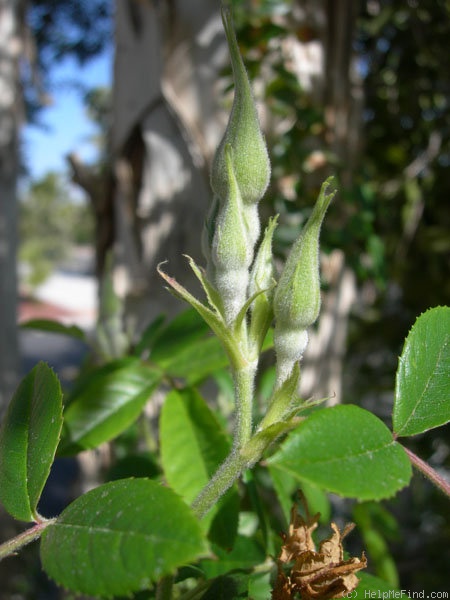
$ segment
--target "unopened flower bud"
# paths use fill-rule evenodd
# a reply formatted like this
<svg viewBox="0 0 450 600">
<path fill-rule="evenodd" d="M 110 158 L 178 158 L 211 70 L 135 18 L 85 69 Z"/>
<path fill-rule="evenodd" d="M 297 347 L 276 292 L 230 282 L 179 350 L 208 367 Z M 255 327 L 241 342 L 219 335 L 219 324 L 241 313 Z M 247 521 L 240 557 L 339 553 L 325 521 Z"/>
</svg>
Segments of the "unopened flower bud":
<svg viewBox="0 0 450 600">
<path fill-rule="evenodd" d="M 249 269 L 253 256 L 253 246 L 249 242 L 242 207 L 242 200 L 233 168 L 232 149 L 230 145 L 225 145 L 225 154 L 228 179 L 228 191 L 226 201 L 221 201 L 216 220 L 211 251 L 211 256 L 214 267 L 214 284 L 222 299 L 227 322 L 231 323 L 245 302 L 249 276 Z"/>
<path fill-rule="evenodd" d="M 323 184 L 316 204 L 303 230 L 291 250 L 280 277 L 274 297 L 274 309 L 277 323 L 289 326 L 294 329 L 306 329 L 315 322 L 318 316 L 320 307 L 319 245 L 320 228 L 326 211 L 336 192 L 327 193 L 332 178 L 328 178 Z"/>
<path fill-rule="evenodd" d="M 282 372 L 289 374 L 296 361 L 300 359 L 306 347 L 307 341 L 306 329 L 313 324 L 319 315 L 320 305 L 319 244 L 319 238 L 322 221 L 335 192 L 327 193 L 332 178 L 328 178 L 323 184 L 317 201 L 312 213 L 299 237 L 292 248 L 280 277 L 275 293 L 273 303 L 276 322 L 274 336 L 274 343 L 277 356 L 277 368 L 279 372 L 277 379 L 277 385 L 281 385 L 283 380 Z"/>
<path fill-rule="evenodd" d="M 227 196 L 228 180 L 225 152 L 226 144 L 232 145 L 233 153 L 233 165 L 237 182 L 244 204 L 257 204 L 262 197 L 268 185 L 270 177 L 270 164 L 264 138 L 261 131 L 258 117 L 248 78 L 239 50 L 233 27 L 230 8 L 223 8 L 222 17 L 232 63 L 235 91 L 232 110 L 227 128 L 214 158 L 211 176 L 211 183 L 213 190 L 221 199 Z"/>
</svg>

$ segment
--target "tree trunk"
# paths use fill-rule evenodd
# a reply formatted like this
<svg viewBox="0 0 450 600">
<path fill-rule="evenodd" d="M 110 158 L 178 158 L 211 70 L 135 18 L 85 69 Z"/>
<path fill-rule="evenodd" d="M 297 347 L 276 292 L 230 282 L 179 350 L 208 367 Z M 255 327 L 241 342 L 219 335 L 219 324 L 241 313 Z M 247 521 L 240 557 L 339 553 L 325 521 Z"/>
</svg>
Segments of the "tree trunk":
<svg viewBox="0 0 450 600">
<path fill-rule="evenodd" d="M 358 7 L 358 3 L 353 0 L 327 0 L 326 5 L 326 47 L 324 103 L 326 113 L 327 141 L 340 166 L 340 174 L 341 182 L 347 187 L 351 186 L 354 172 L 361 154 L 361 117 L 363 97 L 362 78 L 358 75 L 355 63 L 355 54 L 352 48 Z"/>
<path fill-rule="evenodd" d="M 139 330 L 160 311 L 172 314 L 184 307 L 169 295 L 156 272 L 158 262 L 168 261 L 167 269 L 191 289 L 198 290 L 197 283 L 183 255 L 187 254 L 201 262 L 200 234 L 210 197 L 207 164 L 221 133 L 213 93 L 218 72 L 226 57 L 226 49 L 220 20 L 219 1 L 197 0 L 190 2 L 188 8 L 184 1 L 163 3 L 120 0 L 116 6 L 116 58 L 115 67 L 113 153 L 115 162 L 114 173 L 116 180 L 115 204 L 116 224 L 116 283 L 126 302 L 126 313 L 132 320 L 131 326 Z"/>
<path fill-rule="evenodd" d="M 0 288 L 1 292 L 0 313 L 0 415 L 5 408 L 17 383 L 18 369 L 18 341 L 16 321 L 17 293 L 16 260 L 17 232 L 17 215 L 16 182 L 18 167 L 18 107 L 20 103 L 18 97 L 17 64 L 20 49 L 18 2 L 11 0 L 0 0 Z"/>
<path fill-rule="evenodd" d="M 227 120 L 218 110 L 217 84 L 219 72 L 228 59 L 220 17 L 220 1 L 196 0 L 187 4 L 182 0 L 163 3 L 122 0 L 117 5 L 117 47 L 115 77 L 113 147 L 116 183 L 115 204 L 118 266 L 115 277 L 127 302 L 127 313 L 132 315 L 138 330 L 161 310 L 170 314 L 182 308 L 180 301 L 167 295 L 156 273 L 157 262 L 168 260 L 167 270 L 189 288 L 195 287 L 195 280 L 187 269 L 183 254 L 189 254 L 201 262 L 200 233 L 210 194 L 207 173 L 210 160 Z M 351 42 L 354 27 L 356 3 L 349 0 L 311 2 L 296 0 L 293 17 L 298 23 L 298 30 L 311 32 L 301 39 L 293 35 L 283 41 L 302 87 L 319 106 L 326 109 L 326 144 L 343 167 L 340 178 L 346 185 L 350 184 L 359 146 L 358 81 L 354 79 Z M 336 253 L 329 276 L 331 289 L 324 301 L 320 331 L 311 333 L 311 343 L 303 362 L 303 391 L 333 397 L 340 401 L 340 377 L 348 318 L 355 293 L 355 283 L 341 255 Z M 309 176 L 308 184 L 315 188 L 324 176 L 324 170 L 319 169 Z"/>
</svg>

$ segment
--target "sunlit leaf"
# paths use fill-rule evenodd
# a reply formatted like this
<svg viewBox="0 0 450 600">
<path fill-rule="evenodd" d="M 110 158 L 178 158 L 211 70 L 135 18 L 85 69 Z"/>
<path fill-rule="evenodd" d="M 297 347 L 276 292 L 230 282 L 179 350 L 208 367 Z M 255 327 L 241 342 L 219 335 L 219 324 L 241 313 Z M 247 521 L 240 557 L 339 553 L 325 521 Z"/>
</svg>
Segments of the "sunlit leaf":
<svg viewBox="0 0 450 600">
<path fill-rule="evenodd" d="M 436 307 L 419 316 L 407 337 L 399 363 L 396 380 L 396 387 L 393 414 L 393 425 L 395 433 L 399 436 L 414 435 L 444 424 L 450 420 L 450 307 Z"/>
<path fill-rule="evenodd" d="M 41 558 L 44 569 L 57 583 L 74 592 L 99 596 L 125 595 L 135 591 L 146 589 L 163 576 L 172 572 L 180 565 L 198 558 L 207 553 L 207 546 L 199 523 L 186 505 L 173 491 L 147 479 L 125 479 L 101 486 L 80 497 L 65 509 L 57 521 L 46 529 L 42 537 Z"/>
<path fill-rule="evenodd" d="M 362 500 L 377 499 L 391 497 L 399 490 L 408 484 L 411 476 L 411 465 L 403 448 L 393 440 L 392 434 L 382 422 L 370 412 L 353 405 L 342 405 L 318 410 L 310 416 L 291 433 L 281 447 L 268 461 L 271 466 L 287 472 L 300 481 L 305 481 L 332 492 Z"/>
</svg>

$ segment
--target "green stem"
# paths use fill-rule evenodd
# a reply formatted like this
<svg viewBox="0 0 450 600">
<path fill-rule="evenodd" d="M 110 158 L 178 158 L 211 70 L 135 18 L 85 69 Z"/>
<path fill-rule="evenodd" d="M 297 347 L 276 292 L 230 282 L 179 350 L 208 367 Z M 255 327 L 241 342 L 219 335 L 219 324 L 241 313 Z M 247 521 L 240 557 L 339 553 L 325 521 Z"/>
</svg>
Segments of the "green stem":
<svg viewBox="0 0 450 600">
<path fill-rule="evenodd" d="M 218 469 L 209 482 L 203 489 L 191 505 L 193 511 L 199 519 L 203 518 L 216 503 L 221 496 L 228 490 L 239 477 L 246 467 L 246 462 L 237 450 L 231 452 L 225 461 Z"/>
<path fill-rule="evenodd" d="M 216 504 L 219 499 L 233 484 L 240 476 L 248 464 L 248 460 L 241 456 L 241 451 L 251 438 L 252 434 L 252 418 L 254 381 L 258 361 L 245 363 L 232 368 L 235 390 L 235 420 L 233 446 L 229 455 L 194 501 L 191 507 L 196 515 L 201 519 Z M 246 337 L 246 334 L 241 334 L 240 340 Z"/>
<path fill-rule="evenodd" d="M 167 576 L 162 578 L 157 584 L 155 600 L 172 600 L 172 593 L 174 578 L 171 574 Z"/>
<path fill-rule="evenodd" d="M 233 376 L 235 388 L 235 422 L 234 431 L 233 450 L 239 451 L 249 440 L 252 434 L 252 422 L 253 400 L 254 383 L 256 368 L 255 364 L 249 364 L 233 371 Z"/>
<path fill-rule="evenodd" d="M 0 561 L 9 556 L 15 553 L 23 547 L 36 540 L 41 536 L 44 530 L 57 519 L 50 519 L 38 523 L 12 539 L 7 541 L 0 545 Z"/>
<path fill-rule="evenodd" d="M 450 483 L 448 482 L 440 475 L 427 463 L 417 456 L 417 455 L 407 448 L 403 446 L 411 462 L 415 468 L 419 470 L 435 485 L 446 495 L 450 498 Z"/>
</svg>

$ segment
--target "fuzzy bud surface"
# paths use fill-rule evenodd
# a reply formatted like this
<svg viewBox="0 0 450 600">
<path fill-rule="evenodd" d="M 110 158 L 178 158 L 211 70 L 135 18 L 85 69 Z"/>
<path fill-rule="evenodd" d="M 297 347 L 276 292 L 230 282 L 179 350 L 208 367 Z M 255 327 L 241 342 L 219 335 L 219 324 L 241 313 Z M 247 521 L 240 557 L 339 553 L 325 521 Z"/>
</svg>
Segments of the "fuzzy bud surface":
<svg viewBox="0 0 450 600">
<path fill-rule="evenodd" d="M 214 192 L 222 199 L 227 196 L 228 182 L 225 149 L 227 144 L 232 145 L 234 168 L 236 178 L 244 204 L 257 204 L 262 197 L 268 185 L 270 177 L 270 163 L 264 137 L 262 133 L 248 77 L 239 50 L 233 27 L 230 9 L 222 8 L 222 17 L 232 64 L 235 87 L 235 94 L 231 113 L 227 128 L 214 158 L 211 176 L 211 184 Z"/>
</svg>

